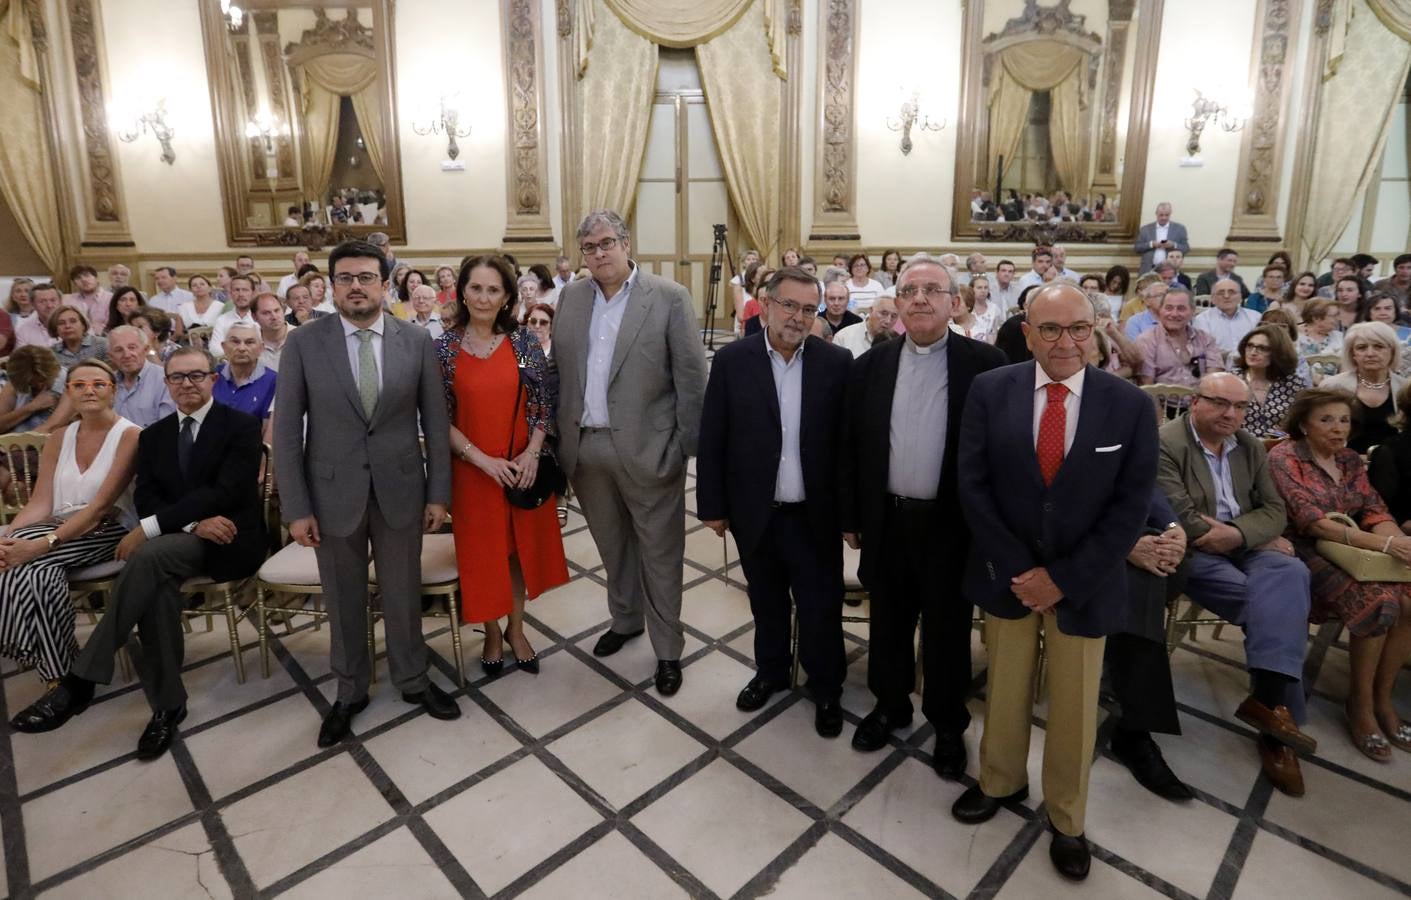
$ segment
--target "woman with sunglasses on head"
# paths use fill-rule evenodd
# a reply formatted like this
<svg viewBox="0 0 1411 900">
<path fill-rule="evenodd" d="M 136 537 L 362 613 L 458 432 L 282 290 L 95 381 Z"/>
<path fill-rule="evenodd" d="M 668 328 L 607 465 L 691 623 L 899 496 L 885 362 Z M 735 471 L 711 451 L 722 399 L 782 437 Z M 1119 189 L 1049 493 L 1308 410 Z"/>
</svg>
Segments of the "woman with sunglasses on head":
<svg viewBox="0 0 1411 900">
<path fill-rule="evenodd" d="M 0 533 L 0 654 L 36 668 L 41 679 L 53 686 L 69 669 L 78 649 L 74 634 L 74 606 L 69 596 L 68 571 L 110 560 L 120 539 L 138 525 L 131 489 L 140 428 L 113 411 L 117 379 L 111 367 L 99 360 L 85 360 L 70 370 L 66 392 L 78 413 L 78 420 L 52 435 L 40 455 L 38 476 L 26 506 Z"/>
</svg>

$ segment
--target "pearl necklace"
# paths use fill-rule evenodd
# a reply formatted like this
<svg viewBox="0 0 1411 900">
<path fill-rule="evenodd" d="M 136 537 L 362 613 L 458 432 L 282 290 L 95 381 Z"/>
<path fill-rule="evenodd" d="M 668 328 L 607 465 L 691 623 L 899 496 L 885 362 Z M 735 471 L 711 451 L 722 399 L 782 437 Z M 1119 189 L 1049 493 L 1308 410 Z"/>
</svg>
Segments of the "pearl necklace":
<svg viewBox="0 0 1411 900">
<path fill-rule="evenodd" d="M 1377 383 L 1371 382 L 1359 376 L 1358 381 L 1360 386 L 1372 390 L 1381 390 L 1389 386 L 1390 380 Z"/>
</svg>

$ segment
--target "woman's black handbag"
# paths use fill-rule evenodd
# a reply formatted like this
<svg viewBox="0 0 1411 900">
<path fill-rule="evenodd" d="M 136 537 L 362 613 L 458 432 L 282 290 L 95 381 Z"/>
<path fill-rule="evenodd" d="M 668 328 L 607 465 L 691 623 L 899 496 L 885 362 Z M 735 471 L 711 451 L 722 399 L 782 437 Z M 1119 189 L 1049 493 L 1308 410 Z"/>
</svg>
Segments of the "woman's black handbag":
<svg viewBox="0 0 1411 900">
<path fill-rule="evenodd" d="M 546 440 L 539 459 L 537 474 L 534 483 L 526 488 L 511 486 L 504 487 L 506 499 L 512 506 L 529 510 L 538 508 L 552 496 L 564 492 L 567 484 L 566 478 L 553 454 L 551 444 Z M 514 433 L 518 423 L 524 388 L 521 381 L 517 393 L 515 411 L 512 421 L 510 441 L 505 458 L 512 459 Z"/>
</svg>

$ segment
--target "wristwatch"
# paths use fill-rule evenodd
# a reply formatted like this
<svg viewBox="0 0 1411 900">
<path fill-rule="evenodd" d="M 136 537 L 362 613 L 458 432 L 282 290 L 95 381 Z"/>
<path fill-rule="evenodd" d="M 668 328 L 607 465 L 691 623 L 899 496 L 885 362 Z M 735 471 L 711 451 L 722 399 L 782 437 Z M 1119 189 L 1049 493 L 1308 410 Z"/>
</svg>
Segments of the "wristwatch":
<svg viewBox="0 0 1411 900">
<path fill-rule="evenodd" d="M 1164 530 L 1171 530 L 1180 527 L 1180 523 L 1178 521 L 1174 521 L 1167 524 Z"/>
<path fill-rule="evenodd" d="M 48 545 L 47 549 L 52 549 L 59 544 L 61 539 L 59 537 L 56 532 L 50 532 L 45 538 Z"/>
</svg>

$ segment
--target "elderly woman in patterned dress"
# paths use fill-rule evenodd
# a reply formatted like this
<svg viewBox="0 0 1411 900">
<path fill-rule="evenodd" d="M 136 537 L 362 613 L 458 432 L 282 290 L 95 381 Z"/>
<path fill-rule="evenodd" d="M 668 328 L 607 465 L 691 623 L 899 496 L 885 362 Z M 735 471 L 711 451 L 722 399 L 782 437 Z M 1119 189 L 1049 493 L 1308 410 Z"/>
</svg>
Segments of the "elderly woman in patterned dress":
<svg viewBox="0 0 1411 900">
<path fill-rule="evenodd" d="M 1387 553 L 1404 565 L 1411 566 L 1411 537 L 1402 532 L 1368 478 L 1366 466 L 1358 453 L 1346 446 L 1352 427 L 1352 395 L 1342 391 L 1317 388 L 1302 392 L 1291 406 L 1285 426 L 1291 438 L 1269 452 L 1269 465 L 1275 485 L 1286 502 L 1289 525 L 1286 534 L 1309 569 L 1311 580 L 1311 620 L 1317 624 L 1332 619 L 1343 621 L 1350 636 L 1351 682 L 1345 705 L 1348 729 L 1357 750 L 1375 761 L 1387 762 L 1392 756 L 1392 746 L 1411 753 L 1411 726 L 1403 721 L 1391 697 L 1399 670 L 1411 656 L 1411 582 L 1360 582 L 1317 552 L 1316 542 L 1326 540 Z M 1328 517 L 1339 512 L 1356 520 L 1360 531 Z"/>
</svg>

